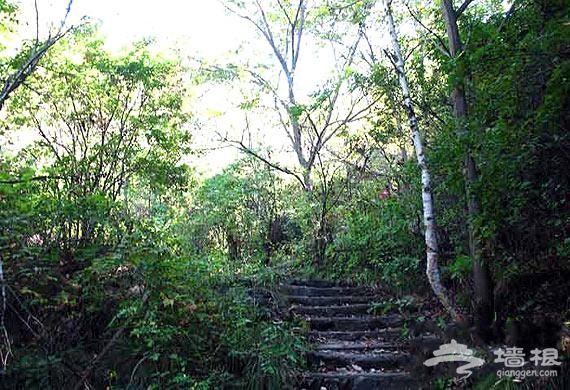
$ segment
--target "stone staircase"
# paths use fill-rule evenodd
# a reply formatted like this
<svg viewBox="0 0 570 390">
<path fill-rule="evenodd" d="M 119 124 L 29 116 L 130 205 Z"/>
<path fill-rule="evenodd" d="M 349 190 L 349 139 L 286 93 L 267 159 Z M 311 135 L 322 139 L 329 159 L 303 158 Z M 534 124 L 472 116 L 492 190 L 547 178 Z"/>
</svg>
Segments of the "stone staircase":
<svg viewBox="0 0 570 390">
<path fill-rule="evenodd" d="M 350 284 L 320 280 L 292 280 L 281 286 L 281 292 L 291 315 L 306 321 L 308 328 L 308 337 L 313 347 L 306 355 L 309 370 L 303 376 L 297 386 L 301 389 L 333 390 L 350 389 L 366 390 L 383 389 L 417 389 L 423 387 L 416 377 L 411 376 L 410 369 L 418 364 L 413 352 L 413 343 L 402 338 L 402 330 L 405 320 L 401 314 L 372 315 L 373 302 L 382 300 L 369 289 L 354 286 Z M 423 340 L 431 341 L 430 345 L 438 345 L 433 335 L 423 335 L 419 337 L 421 345 Z"/>
</svg>

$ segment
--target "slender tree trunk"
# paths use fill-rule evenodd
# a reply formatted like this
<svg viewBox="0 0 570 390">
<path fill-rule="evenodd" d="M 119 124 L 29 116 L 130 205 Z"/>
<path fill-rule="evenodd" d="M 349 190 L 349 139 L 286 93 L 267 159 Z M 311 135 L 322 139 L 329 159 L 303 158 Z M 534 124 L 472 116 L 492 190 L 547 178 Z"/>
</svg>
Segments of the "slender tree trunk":
<svg viewBox="0 0 570 390">
<path fill-rule="evenodd" d="M 2 300 L 0 307 L 0 336 L 1 340 L 0 347 L 0 374 L 4 374 L 6 369 L 8 360 L 12 354 L 11 345 L 10 339 L 5 324 L 5 317 L 7 305 L 6 284 L 4 279 L 3 262 L 3 258 L 0 253 L 0 296 Z"/>
<path fill-rule="evenodd" d="M 479 202 L 472 190 L 472 186 L 478 179 L 476 164 L 471 152 L 470 144 L 467 145 L 464 162 L 464 171 L 468 218 L 469 251 L 473 266 L 473 278 L 475 294 L 475 325 L 480 335 L 487 338 L 493 319 L 493 306 L 492 283 L 488 264 L 482 258 L 478 236 L 473 222 L 479 213 Z M 462 136 L 467 134 L 468 109 L 464 85 L 465 75 L 464 65 L 460 62 L 458 65 L 455 84 L 452 94 L 453 107 L 454 115 L 457 121 L 457 135 Z M 449 43 L 449 51 L 452 58 L 457 58 L 461 51 L 462 46 L 457 23 L 457 12 L 454 8 L 451 0 L 443 0 L 442 5 Z"/>
<path fill-rule="evenodd" d="M 426 273 L 430 284 L 435 294 L 449 314 L 457 321 L 462 321 L 455 307 L 449 298 L 447 290 L 441 283 L 440 273 L 438 265 L 438 244 L 436 234 L 435 212 L 434 212 L 430 173 L 427 164 L 423 142 L 412 102 L 410 96 L 408 84 L 403 61 L 398 41 L 395 25 L 390 7 L 390 0 L 383 0 L 393 49 L 393 59 L 395 63 L 399 81 L 402 91 L 404 107 L 407 113 L 410 128 L 412 133 L 414 146 L 419 167 L 421 171 L 422 187 L 422 198 L 427 258 Z"/>
</svg>

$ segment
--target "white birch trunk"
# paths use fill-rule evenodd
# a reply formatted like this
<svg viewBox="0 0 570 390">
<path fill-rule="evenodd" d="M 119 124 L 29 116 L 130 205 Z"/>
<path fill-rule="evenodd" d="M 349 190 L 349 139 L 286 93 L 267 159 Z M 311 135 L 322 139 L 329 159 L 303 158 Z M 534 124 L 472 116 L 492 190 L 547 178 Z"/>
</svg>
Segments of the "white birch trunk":
<svg viewBox="0 0 570 390">
<path fill-rule="evenodd" d="M 438 264 L 438 246 L 435 228 L 435 215 L 433 205 L 433 199 L 431 189 L 431 179 L 425 155 L 423 142 L 412 102 L 410 96 L 408 82 L 406 77 L 403 58 L 401 53 L 394 21 L 390 7 L 391 0 L 383 0 L 384 7 L 393 50 L 393 59 L 395 64 L 402 93 L 404 106 L 407 113 L 409 124 L 412 134 L 418 165 L 421 171 L 423 215 L 425 232 L 425 238 L 427 257 L 426 273 L 430 284 L 435 294 L 448 312 L 456 321 L 460 320 L 456 309 L 449 298 L 447 291 L 441 283 L 440 274 Z"/>
</svg>

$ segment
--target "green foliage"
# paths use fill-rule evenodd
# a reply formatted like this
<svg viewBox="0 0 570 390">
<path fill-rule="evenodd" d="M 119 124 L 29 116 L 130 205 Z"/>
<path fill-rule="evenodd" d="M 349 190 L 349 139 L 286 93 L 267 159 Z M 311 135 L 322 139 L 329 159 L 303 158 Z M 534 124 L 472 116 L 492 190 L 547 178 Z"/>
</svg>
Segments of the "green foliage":
<svg viewBox="0 0 570 390">
<path fill-rule="evenodd" d="M 526 263 L 530 257 L 542 258 L 567 237 L 562 221 L 567 219 L 568 209 L 563 193 L 567 193 L 568 181 L 565 172 L 568 161 L 562 150 L 568 146 L 565 114 L 568 110 L 568 84 L 563 81 L 570 76 L 569 60 L 562 47 L 568 46 L 568 37 L 562 30 L 568 12 L 560 3 L 547 4 L 529 3 L 502 26 L 504 31 L 498 31 L 497 23 L 474 18 L 468 21 L 475 34 L 468 50 L 472 51 L 469 61 L 473 79 L 473 93 L 478 99 L 471 104 L 473 114 L 471 142 L 476 145 L 480 179 L 474 189 L 481 200 L 482 211 L 479 219 L 475 222 L 482 239 L 495 251 L 497 272 L 505 266 L 512 266 L 510 259 L 517 258 L 519 263 Z"/>
<path fill-rule="evenodd" d="M 135 311 L 132 303 L 126 302 L 124 312 L 136 319 L 131 335 L 136 345 L 145 345 L 138 355 L 153 354 L 157 360 L 165 359 L 176 360 L 169 364 L 171 371 L 160 370 L 153 375 L 155 384 L 175 384 L 185 377 L 190 381 L 201 377 L 213 386 L 241 383 L 252 388 L 265 382 L 280 386 L 300 362 L 300 353 L 303 347 L 285 323 L 275 322 L 267 313 L 264 305 L 256 303 L 255 292 L 260 290 L 246 288 L 234 279 L 241 276 L 228 257 L 179 258 L 171 250 L 177 246 L 170 241 L 175 237 L 168 231 L 164 233 L 165 246 L 154 240 L 141 247 L 140 252 L 130 255 L 141 262 L 138 267 L 145 281 L 145 293 L 148 297 L 147 303 Z M 221 368 L 225 368 L 225 373 L 217 371 Z"/>
<path fill-rule="evenodd" d="M 334 259 L 331 266 L 338 277 L 346 273 L 357 273 L 367 268 L 371 268 L 380 275 L 383 281 L 394 287 L 403 288 L 409 288 L 418 281 L 414 278 L 419 276 L 419 265 L 423 258 L 422 237 L 419 222 L 420 215 L 419 200 L 410 188 L 404 189 L 383 200 L 379 196 L 384 187 L 375 183 L 362 183 L 356 196 L 351 202 L 338 211 L 342 216 L 342 225 L 330 250 L 330 256 Z"/>
<path fill-rule="evenodd" d="M 205 180 L 196 191 L 190 215 L 188 230 L 193 250 L 219 250 L 230 254 L 233 259 L 245 257 L 242 261 L 254 257 L 262 258 L 262 245 L 266 239 L 269 226 L 272 220 L 277 214 L 277 210 L 282 209 L 282 204 L 277 191 L 281 186 L 281 180 L 272 172 L 258 161 L 248 158 L 237 162 L 227 168 L 221 173 Z"/>
<path fill-rule="evenodd" d="M 407 156 L 410 148 L 396 80 L 390 64 L 372 61 L 368 74 L 360 62 L 344 69 L 339 81 L 326 83 L 310 95 L 290 103 L 284 119 L 299 121 L 305 142 L 317 136 L 322 120 L 339 127 L 334 141 L 318 151 L 312 164 L 312 190 L 302 190 L 253 156 L 244 157 L 211 177 L 197 178 L 183 162 L 191 151 L 185 80 L 187 71 L 180 62 L 152 54 L 152 41 L 139 42 L 118 56 L 108 53 L 95 25 L 86 25 L 65 37 L 43 60 L 42 65 L 11 98 L 9 115 L 2 117 L 3 133 L 34 129 L 38 138 L 15 155 L 0 151 L 0 251 L 4 264 L 8 304 L 4 319 L 13 348 L 2 383 L 3 387 L 70 388 L 85 371 L 90 386 L 97 388 L 286 388 L 303 364 L 304 344 L 294 332 L 294 325 L 283 321 L 275 288 L 291 272 L 386 285 L 405 292 L 425 286 L 425 254 L 418 168 Z M 453 60 L 443 56 L 425 36 L 407 36 L 403 43 L 412 94 L 427 145 L 426 152 L 433 179 L 443 280 L 460 306 L 472 307 L 467 222 L 474 224 L 483 258 L 490 263 L 495 281 L 515 285 L 522 274 L 562 275 L 569 270 L 568 131 L 570 60 L 568 56 L 567 7 L 563 2 L 520 2 L 506 19 L 496 0 L 470 7 L 460 20 L 461 36 L 469 36 L 461 55 Z M 342 0 L 319 4 L 308 10 L 305 28 L 318 38 L 334 38 L 341 44 L 355 25 L 365 28 L 371 2 Z M 375 102 L 377 110 L 358 128 L 326 114 L 342 83 L 356 100 L 360 95 Z M 497 304 L 496 320 L 512 327 L 554 300 L 552 293 L 527 297 L 529 283 L 512 289 L 523 296 L 506 308 Z M 479 216 L 466 221 L 463 164 L 467 144 L 477 163 L 479 179 L 470 188 L 480 201 Z M 469 117 L 459 134 L 448 103 L 450 89 L 465 80 Z M 282 12 L 268 6 L 267 21 L 274 29 L 276 42 L 291 42 L 286 19 L 294 17 L 295 4 L 284 1 Z M 231 66 L 204 67 L 194 74 L 196 82 L 240 82 L 242 68 Z M 417 302 L 408 296 L 375 303 L 370 314 L 407 313 Z M 18 9 L 7 1 L 0 1 L 0 34 L 11 34 Z M 27 42 L 18 56 L 0 59 L 0 69 L 6 75 L 22 64 L 33 45 Z M 258 91 L 236 106 L 245 111 L 260 113 L 267 100 Z M 420 8 L 425 23 L 443 35 L 439 7 Z M 490 376 L 481 380 L 479 387 L 508 388 L 511 384 Z M 452 379 L 442 378 L 432 384 L 436 388 L 450 387 Z M 564 315 L 566 301 L 552 312 L 554 317 Z M 412 334 L 413 322 L 403 325 L 404 337 Z M 265 93 L 271 87 L 261 77 L 257 81 Z M 558 286 L 547 279 L 542 291 Z M 445 318 L 437 317 L 437 327 L 445 328 Z M 269 67 L 259 65 L 263 77 Z M 426 322 L 427 314 L 414 319 Z"/>
<path fill-rule="evenodd" d="M 460 279 L 467 280 L 471 272 L 472 266 L 472 262 L 470 257 L 465 255 L 461 255 L 456 258 L 454 262 L 450 263 L 447 268 L 448 273 L 449 272 L 452 279 Z"/>
<path fill-rule="evenodd" d="M 504 378 L 497 378 L 496 374 L 492 373 L 481 379 L 474 384 L 474 389 L 479 390 L 489 389 L 500 390 L 513 390 L 519 388 L 516 384 L 513 379 L 508 377 Z"/>
<path fill-rule="evenodd" d="M 439 378 L 433 381 L 432 385 L 434 389 L 441 390 L 443 390 L 448 389 L 452 387 L 454 382 L 452 378 L 446 377 L 444 378 Z"/>
<path fill-rule="evenodd" d="M 185 185 L 189 171 L 179 161 L 188 150 L 189 133 L 183 128 L 189 116 L 182 111 L 182 91 L 178 86 L 180 65 L 150 56 L 146 43 L 140 43 L 124 56 L 114 57 L 105 52 L 94 28 L 86 26 L 76 31 L 45 59 L 50 70 L 34 77 L 29 89 L 14 96 L 11 105 L 12 120 L 20 125 L 36 127 L 41 139 L 23 152 L 22 157 L 40 168 L 38 174 L 50 177 L 45 182 L 45 193 L 38 206 L 45 211 L 45 225 L 51 225 L 50 232 L 38 232 L 44 241 L 55 241 L 67 248 L 76 241 L 86 244 L 98 239 L 107 239 L 119 233 L 108 230 L 111 225 L 116 230 L 121 223 L 118 200 L 128 201 L 129 183 L 147 184 L 153 190 Z"/>
<path fill-rule="evenodd" d="M 12 32 L 14 26 L 16 22 L 16 17 L 18 9 L 16 4 L 6 0 L 2 0 L 0 3 L 0 35 L 8 32 Z M 3 50 L 5 47 L 2 45 L 0 45 L 0 50 Z"/>
<path fill-rule="evenodd" d="M 41 138 L 15 156 L 2 155 L 0 175 L 0 246 L 8 282 L 18 300 L 15 310 L 39 322 L 26 325 L 34 340 L 22 339 L 6 372 L 6 383 L 25 383 L 27 387 L 73 387 L 78 379 L 70 370 L 70 365 L 96 370 L 93 381 L 100 387 L 146 386 L 151 387 L 218 388 L 241 381 L 244 386 L 262 383 L 280 387 L 300 363 L 301 345 L 286 323 L 278 322 L 271 302 L 264 306 L 248 298 L 251 286 L 275 282 L 279 277 L 275 271 L 263 268 L 263 244 L 269 223 L 279 205 L 276 190 L 281 184 L 274 174 L 250 159 L 237 163 L 222 174 L 204 181 L 193 193 L 188 192 L 192 171 L 180 161 L 189 151 L 188 115 L 183 108 L 182 68 L 179 63 L 150 54 L 149 42 L 141 42 L 120 56 L 107 53 L 95 27 L 85 26 L 66 38 L 46 59 L 46 69 L 29 80 L 30 89 L 18 91 L 11 102 L 11 117 L 6 121 L 14 132 L 19 127 L 34 127 Z M 243 261 L 237 263 L 225 254 L 227 241 L 237 245 Z M 37 326 L 60 330 L 56 339 L 42 331 Z M 104 350 L 99 362 L 93 368 L 91 358 Z M 216 239 L 217 231 L 225 236 L 226 244 Z M 238 366 L 227 356 L 239 355 Z"/>
<path fill-rule="evenodd" d="M 422 59 L 423 68 L 412 59 L 411 76 L 417 81 L 415 90 L 421 91 L 415 99 L 420 110 L 428 103 L 426 115 L 438 123 L 423 122 L 428 144 L 427 154 L 432 173 L 438 221 L 441 258 L 445 280 L 452 289 L 466 293 L 456 293 L 456 300 L 466 307 L 471 305 L 470 261 L 463 255 L 469 252 L 468 222 L 474 226 L 482 257 L 491 268 L 492 278 L 497 285 L 522 279 L 527 275 L 546 272 L 553 276 L 568 273 L 568 263 L 563 254 L 568 232 L 567 226 L 569 211 L 566 194 L 569 186 L 567 168 L 568 130 L 568 82 L 568 34 L 563 32 L 568 16 L 568 5 L 556 2 L 518 2 L 506 16 L 496 2 L 483 2 L 464 13 L 459 20 L 460 33 L 465 47 L 458 58 L 448 59 L 434 47 L 424 52 L 430 60 Z M 478 179 L 470 189 L 480 204 L 479 215 L 467 222 L 464 171 L 464 157 L 468 146 L 476 162 Z M 446 103 L 459 78 L 465 82 L 468 117 L 463 131 L 459 132 Z M 439 8 L 422 11 L 423 21 L 440 34 L 445 34 Z M 503 312 L 496 318 L 498 326 L 507 316 Z M 519 294 L 529 294 L 528 290 L 520 288 Z"/>
<path fill-rule="evenodd" d="M 19 349 L 15 357 L 17 364 L 10 365 L 6 380 L 27 383 L 29 387 L 48 386 L 45 377 L 46 370 L 51 371 L 50 383 L 68 387 L 74 384 L 75 377 L 66 375 L 68 362 L 88 366 L 90 357 L 80 351 L 99 351 L 108 343 L 114 343 L 99 367 L 111 374 L 97 379 L 97 383 L 122 387 L 128 385 L 155 388 L 178 386 L 205 388 L 236 384 L 253 388 L 262 383 L 277 387 L 290 382 L 295 370 L 301 363 L 301 353 L 304 346 L 292 332 L 288 324 L 275 319 L 275 302 L 271 291 L 253 286 L 241 275 L 257 275 L 262 264 L 251 264 L 249 270 L 240 273 L 234 262 L 224 256 L 216 258 L 215 253 L 188 257 L 184 251 L 185 237 L 174 233 L 187 224 L 186 216 L 166 205 L 155 209 L 149 218 L 133 220 L 131 233 L 124 236 L 120 245 L 106 254 L 98 250 L 83 270 L 63 278 L 65 285 L 56 296 L 48 294 L 54 282 L 60 281 L 57 263 L 41 264 L 43 271 L 34 283 L 27 282 L 19 291 L 32 311 L 56 305 L 75 313 L 77 332 L 66 331 L 55 352 L 45 357 L 31 345 L 27 350 Z M 13 282 L 17 287 L 28 278 L 25 273 L 20 273 Z M 85 251 L 75 253 L 76 259 L 88 259 Z M 124 336 L 110 342 L 122 328 L 126 331 Z M 34 370 L 28 370 L 26 364 L 33 364 Z M 256 291 L 267 292 L 256 298 Z M 39 339 L 40 344 L 54 341 Z M 40 265 L 33 257 L 34 268 Z M 258 283 L 257 277 L 248 280 Z"/>
<path fill-rule="evenodd" d="M 403 314 L 414 308 L 416 303 L 416 299 L 412 296 L 404 296 L 401 298 L 393 298 L 380 302 L 375 302 L 368 311 L 371 313 L 377 315 L 383 315 L 393 311 L 397 311 Z"/>
<path fill-rule="evenodd" d="M 238 80 L 240 75 L 240 70 L 235 64 L 229 64 L 223 67 L 219 66 L 213 66 L 203 65 L 194 78 L 194 82 L 199 84 L 207 82 L 224 83 L 222 82 L 233 81 Z"/>
</svg>

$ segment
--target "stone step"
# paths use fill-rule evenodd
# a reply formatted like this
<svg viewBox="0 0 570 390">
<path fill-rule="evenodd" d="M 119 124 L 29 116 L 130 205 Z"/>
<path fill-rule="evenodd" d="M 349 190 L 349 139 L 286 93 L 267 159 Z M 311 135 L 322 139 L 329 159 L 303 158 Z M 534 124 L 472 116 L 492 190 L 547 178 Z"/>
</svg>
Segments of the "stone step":
<svg viewBox="0 0 570 390">
<path fill-rule="evenodd" d="M 370 290 L 362 287 L 340 287 L 336 286 L 330 287 L 313 287 L 309 286 L 287 285 L 281 286 L 281 290 L 285 295 L 292 296 L 311 296 L 316 297 L 335 296 L 347 296 L 370 295 Z"/>
<path fill-rule="evenodd" d="M 342 351 L 311 351 L 306 354 L 308 365 L 314 367 L 324 367 L 329 368 L 350 367 L 355 365 L 365 370 L 372 369 L 391 369 L 400 368 L 407 364 L 411 361 L 411 355 L 405 352 L 394 350 L 395 351 L 373 352 L 363 353 Z"/>
<path fill-rule="evenodd" d="M 445 343 L 445 340 L 438 336 L 431 334 L 421 334 L 406 341 L 407 347 L 409 351 L 415 354 L 420 354 L 431 357 L 434 351 L 438 349 L 441 345 Z"/>
<path fill-rule="evenodd" d="M 371 297 L 361 295 L 359 296 L 284 296 L 285 300 L 292 304 L 297 304 L 311 306 L 319 306 L 340 305 L 370 303 Z"/>
<path fill-rule="evenodd" d="M 396 327 L 387 329 L 375 330 L 351 331 L 309 331 L 308 335 L 310 340 L 317 341 L 329 340 L 352 341 L 371 339 L 379 341 L 393 341 L 401 339 L 403 330 L 400 328 Z"/>
<path fill-rule="evenodd" d="M 304 377 L 300 388 L 308 390 L 320 390 L 325 387 L 328 390 L 339 390 L 343 389 L 362 390 L 369 390 L 392 389 L 396 390 L 413 389 L 417 389 L 418 385 L 407 372 L 375 372 L 371 373 L 353 372 L 331 372 L 329 373 L 307 373 Z"/>
<path fill-rule="evenodd" d="M 292 279 L 288 281 L 289 285 L 299 286 L 316 287 L 353 287 L 356 285 L 350 281 L 335 281 L 320 279 Z"/>
<path fill-rule="evenodd" d="M 366 351 L 395 350 L 403 348 L 406 344 L 405 342 L 389 342 L 373 340 L 355 341 L 344 341 L 334 340 L 318 344 L 315 347 L 316 350 L 341 351 Z"/>
<path fill-rule="evenodd" d="M 410 352 L 422 354 L 431 356 L 433 352 L 439 348 L 445 341 L 439 337 L 432 335 L 422 335 L 409 339 L 389 338 L 361 338 L 353 340 L 324 339 L 316 340 L 315 349 L 320 350 L 377 350 L 404 349 Z"/>
<path fill-rule="evenodd" d="M 295 313 L 301 315 L 328 316 L 357 315 L 368 314 L 370 309 L 371 309 L 371 305 L 364 303 L 359 304 L 338 305 L 324 306 L 318 306 L 296 305 L 292 306 L 290 310 Z"/>
<path fill-rule="evenodd" d="M 369 316 L 347 317 L 314 317 L 308 318 L 309 325 L 311 330 L 326 331 L 349 331 L 372 330 L 376 329 L 401 326 L 404 322 L 404 318 L 399 315 L 385 315 L 383 316 Z"/>
</svg>

